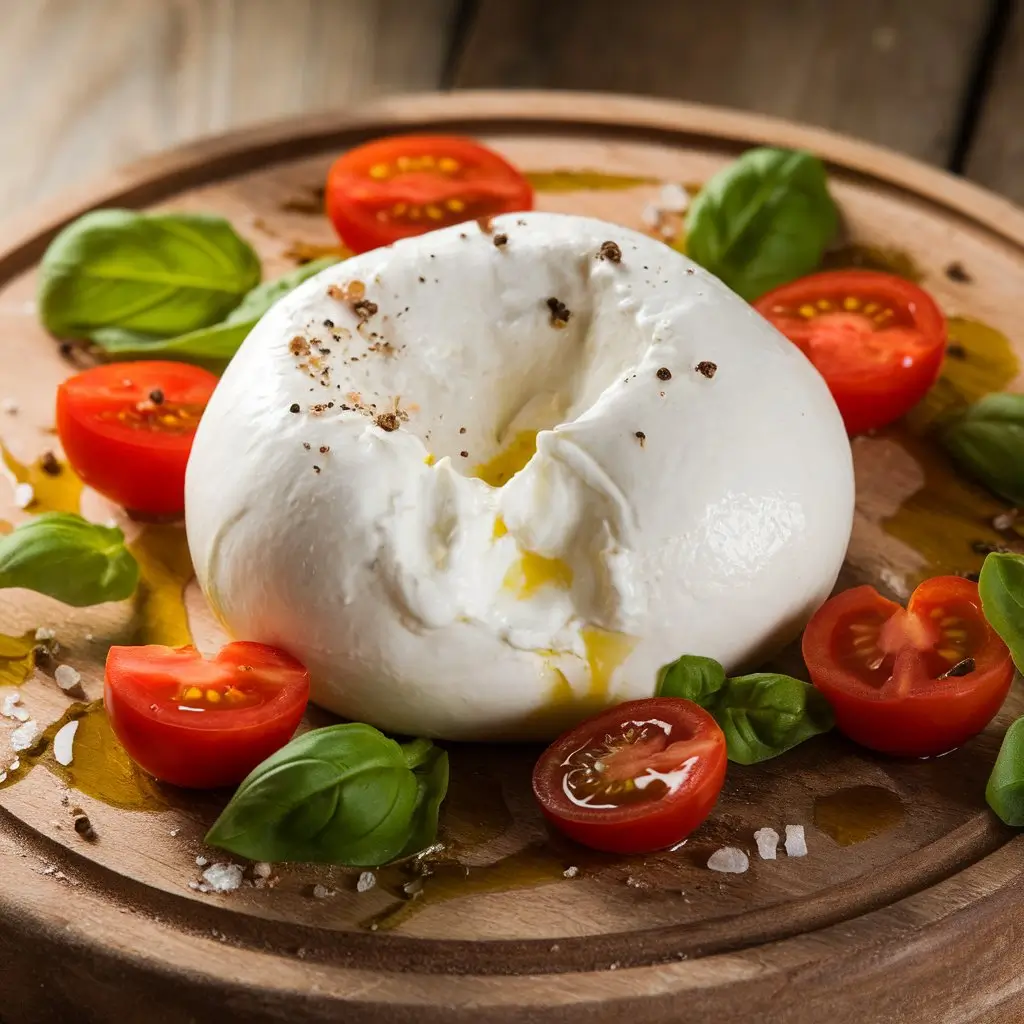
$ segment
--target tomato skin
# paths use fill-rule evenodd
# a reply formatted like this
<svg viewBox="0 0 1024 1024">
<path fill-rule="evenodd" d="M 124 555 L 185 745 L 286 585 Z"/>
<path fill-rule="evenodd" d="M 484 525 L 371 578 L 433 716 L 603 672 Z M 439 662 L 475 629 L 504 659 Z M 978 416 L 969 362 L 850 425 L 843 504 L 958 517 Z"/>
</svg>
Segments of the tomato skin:
<svg viewBox="0 0 1024 1024">
<path fill-rule="evenodd" d="M 290 740 L 302 718 L 309 696 L 309 675 L 300 663 L 280 650 L 257 643 L 235 642 L 227 644 L 213 660 L 204 659 L 192 646 L 175 649 L 158 645 L 110 648 L 106 664 L 104 702 L 111 727 L 131 758 L 157 779 L 181 787 L 203 789 L 235 785 L 242 781 L 255 767 Z M 267 689 L 267 700 L 256 705 L 204 714 L 179 710 L 175 693 L 188 686 L 216 687 L 231 683 L 234 678 Z"/>
<path fill-rule="evenodd" d="M 325 210 L 343 242 L 358 254 L 402 239 L 472 219 L 533 209 L 533 189 L 523 175 L 497 153 L 469 139 L 453 136 L 407 135 L 379 139 L 350 150 L 339 157 L 329 171 L 325 193 Z"/>
<path fill-rule="evenodd" d="M 946 319 L 932 297 L 914 283 L 894 275 L 868 270 L 837 270 L 814 274 L 774 289 L 756 301 L 754 308 L 800 348 L 826 380 L 850 436 L 881 427 L 901 417 L 922 399 L 935 382 L 941 370 L 947 339 Z M 862 311 L 872 302 L 878 312 L 869 317 Z M 817 303 L 829 303 L 829 309 L 819 309 Z"/>
<path fill-rule="evenodd" d="M 160 516 L 179 514 L 184 510 L 184 485 L 185 469 L 199 418 L 217 384 L 217 376 L 200 368 L 167 360 L 97 366 L 68 378 L 58 386 L 56 408 L 57 430 L 68 462 L 85 483 L 114 502 L 130 510 Z M 168 429 L 160 426 L 160 415 L 173 418 L 177 426 Z M 149 399 L 157 391 L 164 400 L 158 405 Z"/>
<path fill-rule="evenodd" d="M 550 824 L 573 840 L 594 849 L 623 854 L 653 852 L 679 843 L 703 823 L 716 803 L 725 778 L 727 760 L 725 736 L 711 715 L 694 703 L 676 698 L 659 697 L 632 701 L 610 708 L 566 732 L 542 754 L 533 771 L 533 791 L 544 815 Z M 672 734 L 662 743 L 686 745 L 682 758 L 698 757 L 678 791 L 608 809 L 581 806 L 566 797 L 565 762 L 582 748 L 601 747 L 602 736 L 620 733 L 623 723 L 635 725 L 654 718 L 671 726 Z M 636 762 L 637 769 L 645 765 L 645 759 Z M 600 796 L 605 803 L 615 797 Z"/>
<path fill-rule="evenodd" d="M 814 685 L 823 692 L 833 708 L 839 730 L 865 747 L 894 756 L 928 757 L 948 752 L 983 730 L 1000 709 L 1010 689 L 1015 669 L 1007 647 L 984 619 L 976 583 L 959 577 L 939 577 L 923 582 L 913 594 L 906 611 L 866 585 L 832 597 L 812 618 L 802 640 L 803 655 Z M 974 660 L 974 669 L 962 675 L 936 678 L 955 663 L 937 653 L 951 642 L 940 623 L 956 617 L 956 631 L 966 635 L 957 654 Z M 863 658 L 885 657 L 876 670 L 854 664 L 857 651 L 846 642 L 857 635 L 850 626 L 865 629 L 878 627 L 876 647 L 863 640 Z"/>
</svg>

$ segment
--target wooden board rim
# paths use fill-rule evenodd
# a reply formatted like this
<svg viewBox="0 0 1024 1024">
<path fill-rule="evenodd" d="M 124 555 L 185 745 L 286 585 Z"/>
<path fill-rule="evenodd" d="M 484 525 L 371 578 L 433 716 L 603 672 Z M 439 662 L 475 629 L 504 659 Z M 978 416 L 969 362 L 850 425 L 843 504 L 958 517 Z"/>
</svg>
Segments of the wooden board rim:
<svg viewBox="0 0 1024 1024">
<path fill-rule="evenodd" d="M 653 141 L 710 140 L 722 148 L 739 149 L 757 141 L 811 149 L 842 170 L 927 199 L 948 212 L 982 226 L 1004 240 L 1024 250 L 1024 212 L 1008 202 L 958 178 L 883 149 L 821 130 L 761 116 L 688 104 L 598 94 L 481 92 L 397 97 L 369 105 L 357 113 L 336 113 L 265 125 L 214 138 L 144 160 L 25 214 L 8 225 L 9 243 L 0 250 L 0 282 L 29 268 L 61 226 L 86 210 L 109 204 L 139 206 L 156 202 L 186 188 L 231 176 L 242 166 L 261 167 L 398 128 L 514 132 L 595 131 Z M 353 954 L 371 945 L 391 970 L 428 974 L 488 975 L 500 992 L 503 972 L 584 972 L 608 969 L 611 963 L 638 971 L 653 971 L 682 951 L 675 928 L 666 930 L 666 941 L 645 947 L 634 932 L 628 936 L 634 950 L 602 949 L 605 937 L 558 941 L 565 960 L 552 966 L 546 940 L 491 940 L 501 971 L 477 961 L 463 971 L 457 967 L 473 944 L 452 940 L 429 941 L 393 936 L 349 936 Z M 971 912 L 987 902 L 1007 906 L 1021 884 L 1018 865 L 1024 843 L 982 816 L 946 839 L 947 846 L 957 835 L 972 852 L 970 868 L 957 870 L 963 860 L 938 854 L 923 884 L 950 878 L 969 889 L 974 872 L 998 862 L 1000 883 Z M 763 942 L 801 941 L 799 935 L 752 933 L 748 943 L 720 943 L 713 934 L 694 944 L 688 955 L 703 957 Z M 23 934 L 52 935 L 60 923 L 40 917 L 20 922 Z M 209 917 L 223 933 L 244 932 L 229 911 L 211 907 Z M 923 943 L 949 933 L 950 921 L 944 916 L 914 938 Z M 861 907 L 825 920 L 817 927 L 828 927 L 858 915 L 870 915 L 874 907 Z M 296 991 L 302 990 L 302 963 L 292 962 Z M 93 866 L 95 887 L 102 891 L 104 869 Z M 139 953 L 136 966 L 152 971 L 154 963 Z M 426 965 L 421 951 L 430 944 L 435 965 Z M 868 956 L 867 946 L 852 947 L 847 956 Z M 223 981 L 211 972 L 203 975 L 205 982 L 218 987 Z M 914 891 L 892 891 L 892 899 L 913 898 Z M 97 942 L 92 955 L 102 956 L 109 952 Z M 449 942 L 448 954 L 437 959 L 437 949 Z M 182 962 L 182 969 L 195 974 L 197 964 Z M 345 970 L 335 952 L 329 963 Z M 295 926 L 289 926 L 287 938 L 299 938 Z"/>
</svg>

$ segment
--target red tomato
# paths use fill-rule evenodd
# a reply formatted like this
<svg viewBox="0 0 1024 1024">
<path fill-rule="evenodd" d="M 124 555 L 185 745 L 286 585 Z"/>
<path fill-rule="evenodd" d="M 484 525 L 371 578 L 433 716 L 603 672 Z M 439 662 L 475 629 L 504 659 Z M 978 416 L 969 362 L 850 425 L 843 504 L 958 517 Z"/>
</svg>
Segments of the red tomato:
<svg viewBox="0 0 1024 1024">
<path fill-rule="evenodd" d="M 943 314 L 932 298 L 915 284 L 897 276 L 869 270 L 842 270 L 818 273 L 777 288 L 757 300 L 754 307 L 804 352 L 826 380 L 850 435 L 886 425 L 906 413 L 927 393 L 939 375 L 948 333 Z"/>
<path fill-rule="evenodd" d="M 857 743 L 887 754 L 923 757 L 948 752 L 982 730 L 1000 709 L 1013 679 L 1014 667 L 1007 647 L 984 619 L 977 584 L 954 575 L 927 580 L 914 591 L 906 610 L 868 586 L 854 588 L 832 598 L 815 614 L 804 633 L 801 649 L 813 682 L 832 704 L 838 728 Z"/>
<path fill-rule="evenodd" d="M 83 481 L 106 497 L 132 511 L 156 515 L 170 515 L 184 511 L 184 475 L 197 424 L 216 385 L 217 377 L 204 369 L 176 362 L 151 361 L 104 365 L 87 370 L 60 383 L 57 394 L 57 429 L 68 461 Z"/>
<path fill-rule="evenodd" d="M 302 665 L 286 653 L 259 643 L 233 642 L 224 646 L 214 659 L 206 659 L 191 646 L 176 649 L 158 645 L 110 648 L 106 664 L 104 700 L 111 727 L 129 755 L 145 770 L 162 781 L 189 788 L 209 788 L 234 785 L 291 738 L 302 717 L 309 697 L 309 675 Z"/>
<path fill-rule="evenodd" d="M 624 703 L 600 713 L 561 736 L 542 754 L 533 771 L 533 791 L 546 818 L 567 836 L 588 847 L 619 853 L 644 853 L 671 846 L 685 838 L 705 820 L 715 804 L 725 778 L 727 758 L 725 737 L 713 717 L 697 705 L 684 699 L 661 697 Z"/>
<path fill-rule="evenodd" d="M 357 253 L 393 243 L 400 239 L 476 218 L 532 209 L 533 191 L 525 177 L 498 154 L 468 139 L 449 136 L 409 135 L 379 139 L 342 154 L 329 171 L 326 189 L 326 210 L 343 242 Z"/>
</svg>

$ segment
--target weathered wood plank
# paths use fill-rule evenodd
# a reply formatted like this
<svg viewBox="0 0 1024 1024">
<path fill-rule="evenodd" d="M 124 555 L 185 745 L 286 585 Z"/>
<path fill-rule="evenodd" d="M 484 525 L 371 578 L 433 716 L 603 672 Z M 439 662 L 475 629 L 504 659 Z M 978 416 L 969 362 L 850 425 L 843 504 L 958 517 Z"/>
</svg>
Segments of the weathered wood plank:
<svg viewBox="0 0 1024 1024">
<path fill-rule="evenodd" d="M 1024 6 L 1018 3 L 1014 9 L 1006 35 L 1000 46 L 988 93 L 985 97 L 972 145 L 966 160 L 965 173 L 979 183 L 1004 194 L 1019 203 L 1024 203 Z"/>
<path fill-rule="evenodd" d="M 0 0 L 0 147 L 6 157 L 0 165 L 0 217 L 69 184 L 135 158 L 199 136 L 266 119 L 327 109 L 370 95 L 438 87 L 456 0 L 263 0 Z"/>
<path fill-rule="evenodd" d="M 865 138 L 940 164 L 947 160 L 954 141 L 963 94 L 969 80 L 975 46 L 982 36 L 990 13 L 989 3 L 953 0 L 793 0 L 770 2 L 763 0 L 678 0 L 674 2 L 603 0 L 557 3 L 546 0 L 482 0 L 457 67 L 456 84 L 465 87 L 524 86 L 638 92 L 749 109 L 817 124 Z"/>
</svg>

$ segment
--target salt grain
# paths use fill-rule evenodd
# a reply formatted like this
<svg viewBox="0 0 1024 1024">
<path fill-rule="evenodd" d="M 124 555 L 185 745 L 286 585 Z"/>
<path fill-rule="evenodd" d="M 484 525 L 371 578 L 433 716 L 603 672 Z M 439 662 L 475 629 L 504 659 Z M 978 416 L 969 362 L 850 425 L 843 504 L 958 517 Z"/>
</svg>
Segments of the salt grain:
<svg viewBox="0 0 1024 1024">
<path fill-rule="evenodd" d="M 641 214 L 641 221 L 647 227 L 653 229 L 659 228 L 662 220 L 662 216 L 660 208 L 656 205 L 652 203 L 647 203 L 643 208 Z"/>
<path fill-rule="evenodd" d="M 15 506 L 19 509 L 27 509 L 33 502 L 35 497 L 33 488 L 31 484 L 23 482 L 15 485 L 13 495 Z"/>
<path fill-rule="evenodd" d="M 53 739 L 53 752 L 55 760 L 62 766 L 69 766 L 73 760 L 73 745 L 79 722 L 75 720 L 67 723 L 58 730 Z"/>
<path fill-rule="evenodd" d="M 15 758 L 10 764 L 8 770 L 11 771 L 17 771 L 20 767 L 20 758 Z"/>
<path fill-rule="evenodd" d="M 172 837 L 177 837 L 180 832 L 180 828 L 177 828 L 170 830 L 169 835 Z"/>
<path fill-rule="evenodd" d="M 712 854 L 707 863 L 708 868 L 714 871 L 725 873 L 745 873 L 749 867 L 749 857 L 741 850 L 734 847 L 723 847 Z"/>
<path fill-rule="evenodd" d="M 45 643 L 54 640 L 56 635 L 54 628 L 38 627 L 35 633 L 35 640 L 38 642 Z"/>
<path fill-rule="evenodd" d="M 16 720 L 23 723 L 29 721 L 30 715 L 27 710 L 19 706 L 21 702 L 21 696 L 17 692 L 6 696 L 0 706 L 0 715 Z"/>
<path fill-rule="evenodd" d="M 54 678 L 60 688 L 66 695 L 80 697 L 85 695 L 81 687 L 81 674 L 70 665 L 62 664 L 57 667 L 54 673 Z"/>
<path fill-rule="evenodd" d="M 566 868 L 563 873 L 563 876 L 569 880 L 578 876 L 580 868 L 574 865 Z"/>
<path fill-rule="evenodd" d="M 272 875 L 273 869 L 273 864 L 266 862 L 256 862 L 251 869 L 254 877 L 261 879 L 267 879 Z"/>
<path fill-rule="evenodd" d="M 196 866 L 201 867 L 201 868 L 206 867 L 209 863 L 208 859 L 202 856 L 197 856 L 195 860 Z"/>
<path fill-rule="evenodd" d="M 312 892 L 313 899 L 325 899 L 335 895 L 335 891 L 330 889 L 322 884 L 317 884 L 313 885 Z"/>
<path fill-rule="evenodd" d="M 0 771 L 0 784 L 6 782 L 8 775 L 7 771 Z"/>
<path fill-rule="evenodd" d="M 209 887 L 209 891 L 220 892 L 231 892 L 240 888 L 243 880 L 243 871 L 241 866 L 227 863 L 215 863 L 206 869 L 202 875 L 203 880 Z"/>
<path fill-rule="evenodd" d="M 793 857 L 802 857 L 807 855 L 808 851 L 804 826 L 800 825 L 785 825 L 785 849 L 788 856 Z"/>
<path fill-rule="evenodd" d="M 365 871 L 360 874 L 356 884 L 356 891 L 362 893 L 371 890 L 376 886 L 377 882 L 375 874 L 371 871 Z"/>
<path fill-rule="evenodd" d="M 680 214 L 687 210 L 690 204 L 690 194 L 681 186 L 674 183 L 668 183 L 663 186 L 659 194 L 658 204 L 663 211 Z"/>
<path fill-rule="evenodd" d="M 765 860 L 773 860 L 777 859 L 777 850 L 780 838 L 779 833 L 771 827 L 765 827 L 755 831 L 754 836 L 757 845 L 759 857 Z"/>
<path fill-rule="evenodd" d="M 39 726 L 34 720 L 28 719 L 11 732 L 9 739 L 11 750 L 17 752 L 30 749 L 35 743 L 39 734 Z"/>
</svg>

